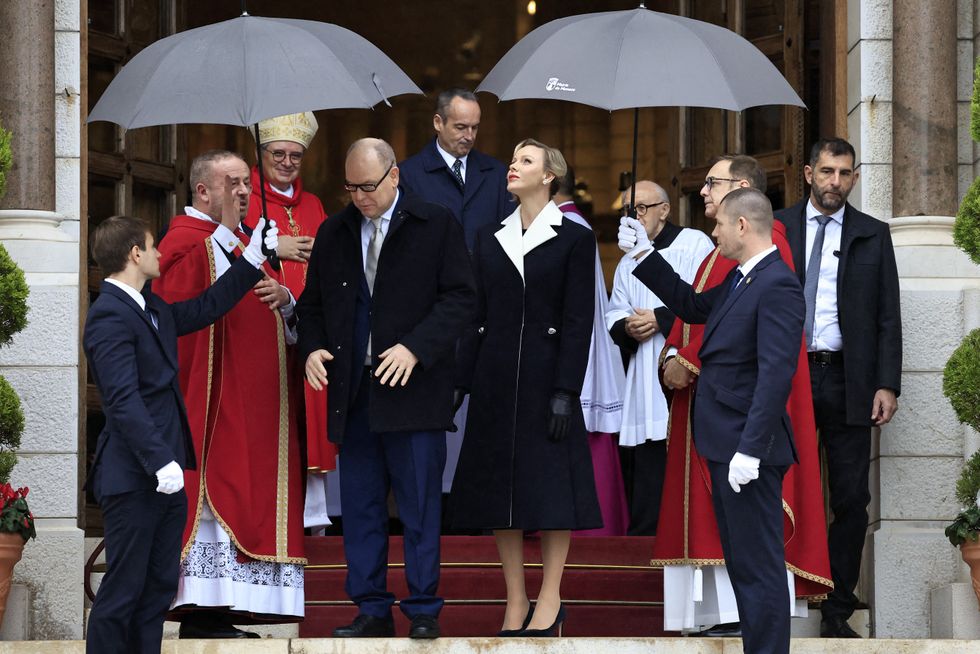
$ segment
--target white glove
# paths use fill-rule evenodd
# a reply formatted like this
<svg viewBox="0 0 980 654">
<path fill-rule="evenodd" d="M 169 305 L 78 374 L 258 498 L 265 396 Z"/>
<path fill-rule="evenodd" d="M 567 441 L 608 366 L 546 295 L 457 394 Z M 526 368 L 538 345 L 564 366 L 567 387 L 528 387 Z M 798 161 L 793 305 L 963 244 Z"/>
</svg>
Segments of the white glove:
<svg viewBox="0 0 980 654">
<path fill-rule="evenodd" d="M 155 473 L 158 480 L 157 492 L 165 494 L 173 494 L 184 488 L 184 476 L 183 471 L 179 465 L 174 460 L 166 465 Z"/>
<path fill-rule="evenodd" d="M 618 247 L 631 257 L 652 250 L 653 247 L 643 225 L 635 218 L 623 216 L 620 222 L 620 226 L 618 232 Z"/>
<path fill-rule="evenodd" d="M 262 252 L 262 239 L 261 235 L 266 223 L 266 218 L 259 218 L 250 241 L 244 252 L 243 256 L 258 269 L 266 260 L 266 256 Z M 269 222 L 269 229 L 265 236 L 264 242 L 266 247 L 269 251 L 275 252 L 278 246 L 278 230 L 275 221 L 273 220 Z"/>
<path fill-rule="evenodd" d="M 759 477 L 759 471 L 760 459 L 736 452 L 730 462 L 728 480 L 730 485 L 735 493 L 739 493 L 741 485 L 745 485 Z"/>
</svg>

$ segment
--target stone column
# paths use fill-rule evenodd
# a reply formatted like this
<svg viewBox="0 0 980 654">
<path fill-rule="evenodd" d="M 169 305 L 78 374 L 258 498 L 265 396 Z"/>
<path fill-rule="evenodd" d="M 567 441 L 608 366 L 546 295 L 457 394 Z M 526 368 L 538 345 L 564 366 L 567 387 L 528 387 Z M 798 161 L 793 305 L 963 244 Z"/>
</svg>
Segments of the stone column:
<svg viewBox="0 0 980 654">
<path fill-rule="evenodd" d="M 928 4 L 915 0 L 895 0 L 893 7 L 893 162 L 897 180 L 893 187 L 892 209 L 895 216 L 936 215 L 955 215 L 957 206 L 957 41 L 957 0 L 937 0 Z"/>
<path fill-rule="evenodd" d="M 54 34 L 55 0 L 20 0 L 0 2 L 0 23 L 3 33 L 0 43 L 0 61 L 6 62 L 4 75 L 0 75 L 0 122 L 12 132 L 13 166 L 7 180 L 7 194 L 0 202 L 0 208 L 55 210 L 55 136 L 54 84 L 55 62 Z"/>
<path fill-rule="evenodd" d="M 25 416 L 25 429 L 11 481 L 14 486 L 31 486 L 29 502 L 36 519 L 38 539 L 29 543 L 14 573 L 14 585 L 0 636 L 0 640 L 77 640 L 83 636 L 83 595 L 84 533 L 78 528 L 79 338 L 79 221 L 83 210 L 80 203 L 81 124 L 80 119 L 81 53 L 80 38 L 84 23 L 85 0 L 0 0 L 0 61 L 5 65 L 0 77 L 0 112 L 5 126 L 13 132 L 14 163 L 6 197 L 0 202 L 0 242 L 23 270 L 30 289 L 28 326 L 0 351 L 0 371 L 19 395 Z"/>
</svg>

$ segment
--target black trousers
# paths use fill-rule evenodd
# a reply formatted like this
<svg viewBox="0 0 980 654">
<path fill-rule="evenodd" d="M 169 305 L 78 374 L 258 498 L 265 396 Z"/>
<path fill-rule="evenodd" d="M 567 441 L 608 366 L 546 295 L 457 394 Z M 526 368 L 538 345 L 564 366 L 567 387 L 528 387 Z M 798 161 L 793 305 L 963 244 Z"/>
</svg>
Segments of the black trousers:
<svg viewBox="0 0 980 654">
<path fill-rule="evenodd" d="M 99 588 L 89 617 L 85 651 L 94 654 L 159 654 L 165 616 L 177 592 L 181 541 L 187 512 L 187 498 L 184 491 L 168 495 L 149 490 L 142 490 L 100 497 L 99 504 L 103 511 L 107 571 Z"/>
<path fill-rule="evenodd" d="M 843 365 L 810 362 L 810 369 L 816 425 L 820 445 L 825 456 L 830 508 L 833 516 L 828 531 L 828 546 L 832 577 L 835 588 L 821 606 L 822 616 L 848 618 L 853 612 L 858 600 L 854 592 L 857 584 L 868 523 L 868 508 L 871 498 L 869 490 L 869 470 L 871 451 L 871 427 L 866 425 L 847 425 Z M 872 407 L 867 406 L 869 421 Z"/>
<path fill-rule="evenodd" d="M 742 630 L 744 654 L 790 654 L 790 606 L 783 537 L 782 481 L 788 466 L 760 465 L 759 478 L 741 487 L 740 492 L 735 494 L 728 481 L 729 463 L 707 461 L 712 484 L 712 499 L 723 552 L 736 599 Z"/>
<path fill-rule="evenodd" d="M 632 463 L 628 478 L 630 517 L 630 522 L 627 536 L 655 536 L 657 531 L 666 466 L 666 440 L 659 441 L 648 441 L 631 448 L 620 448 L 621 455 L 625 449 L 629 449 Z"/>
</svg>

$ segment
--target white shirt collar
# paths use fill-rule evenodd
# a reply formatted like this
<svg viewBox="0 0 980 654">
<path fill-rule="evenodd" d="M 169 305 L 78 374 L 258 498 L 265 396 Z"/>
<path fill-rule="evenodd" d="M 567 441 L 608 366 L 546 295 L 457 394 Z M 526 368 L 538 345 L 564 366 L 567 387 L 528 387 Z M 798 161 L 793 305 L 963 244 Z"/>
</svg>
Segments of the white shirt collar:
<svg viewBox="0 0 980 654">
<path fill-rule="evenodd" d="M 212 223 L 216 223 L 220 225 L 221 223 L 210 216 L 198 210 L 192 206 L 184 206 L 185 215 Z M 240 223 L 234 228 L 236 229 L 240 228 Z"/>
<path fill-rule="evenodd" d="M 814 206 L 811 198 L 807 200 L 806 211 L 806 217 L 808 221 L 813 220 L 815 221 L 816 217 L 821 215 L 825 215 Z M 842 205 L 840 209 L 830 215 L 831 219 L 838 224 L 842 225 L 846 205 Z"/>
<path fill-rule="evenodd" d="M 294 185 L 290 184 L 286 190 L 282 190 L 270 184 L 275 192 L 286 197 L 291 198 L 293 197 L 295 190 Z"/>
<path fill-rule="evenodd" d="M 133 301 L 137 303 L 142 310 L 145 310 L 146 304 L 145 299 L 140 292 L 130 285 L 113 278 L 105 278 L 104 281 L 117 287 L 126 292 Z"/>
<path fill-rule="evenodd" d="M 743 273 L 743 277 L 747 277 L 753 268 L 767 256 L 771 253 L 777 250 L 776 245 L 771 245 L 770 247 L 752 257 L 743 264 L 739 266 L 739 270 Z"/>
<path fill-rule="evenodd" d="M 452 169 L 453 166 L 457 158 L 442 148 L 437 137 L 436 142 L 436 146 L 437 150 L 449 168 Z M 462 162 L 462 167 L 461 174 L 465 177 L 465 173 L 467 165 L 467 161 L 468 155 L 465 156 L 458 159 Z"/>
</svg>

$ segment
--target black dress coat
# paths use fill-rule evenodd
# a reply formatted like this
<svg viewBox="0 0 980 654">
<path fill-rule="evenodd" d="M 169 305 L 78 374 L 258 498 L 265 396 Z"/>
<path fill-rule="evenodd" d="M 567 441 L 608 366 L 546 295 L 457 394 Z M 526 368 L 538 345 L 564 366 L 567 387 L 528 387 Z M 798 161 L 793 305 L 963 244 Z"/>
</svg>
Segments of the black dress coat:
<svg viewBox="0 0 980 654">
<path fill-rule="evenodd" d="M 466 325 L 471 321 L 475 305 L 475 291 L 471 267 L 460 225 L 446 208 L 400 193 L 379 258 L 373 296 L 370 300 L 369 326 L 375 366 L 380 353 L 400 342 L 419 359 L 407 385 L 393 388 L 372 382 L 370 404 L 370 429 L 375 432 L 441 430 L 452 427 L 456 343 Z M 312 351 L 325 348 L 335 358 L 326 364 L 328 376 L 328 439 L 335 443 L 342 443 L 352 398 L 363 371 L 366 339 L 357 339 L 357 304 L 365 284 L 361 243 L 362 214 L 352 204 L 322 223 L 318 230 L 307 273 L 307 285 L 297 304 L 299 348 L 303 363 Z"/>
<path fill-rule="evenodd" d="M 548 204 L 522 238 L 519 210 L 499 224 L 486 226 L 478 232 L 474 256 L 478 303 L 477 319 L 460 344 L 460 386 L 471 392 L 466 429 L 451 495 L 452 524 L 457 529 L 594 529 L 602 525 L 583 415 L 576 402 L 566 439 L 557 443 L 549 440 L 550 399 L 556 390 L 579 396 L 587 367 L 593 325 L 595 240 L 591 231 L 563 217 L 553 203 Z"/>
<path fill-rule="evenodd" d="M 875 391 L 882 388 L 892 389 L 896 395 L 900 395 L 902 362 L 902 333 L 899 284 L 895 255 L 888 225 L 846 204 L 843 219 L 837 285 L 838 318 L 843 340 L 843 352 L 847 423 L 856 426 L 873 424 L 870 419 Z M 801 284 L 805 282 L 806 257 L 806 206 L 808 198 L 774 214 L 785 226 L 788 240 Z"/>
</svg>

